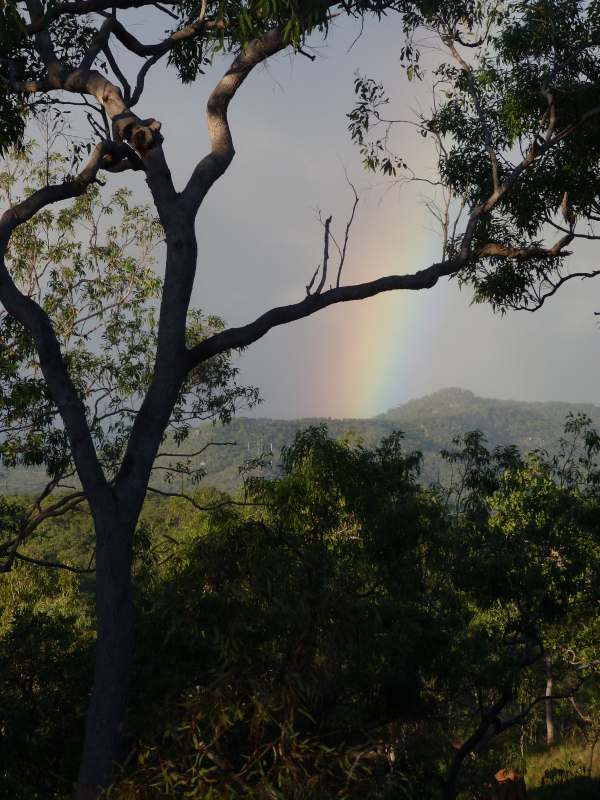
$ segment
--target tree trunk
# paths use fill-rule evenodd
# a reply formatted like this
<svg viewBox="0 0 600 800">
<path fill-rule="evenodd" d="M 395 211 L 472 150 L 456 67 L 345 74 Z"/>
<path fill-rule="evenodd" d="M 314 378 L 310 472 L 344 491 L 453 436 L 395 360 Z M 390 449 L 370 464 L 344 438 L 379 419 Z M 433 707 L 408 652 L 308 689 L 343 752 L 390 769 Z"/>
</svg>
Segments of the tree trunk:
<svg viewBox="0 0 600 800">
<path fill-rule="evenodd" d="M 132 665 L 133 635 L 133 608 L 131 579 L 132 545 L 135 520 L 122 521 L 115 504 L 112 509 L 103 511 L 99 519 L 96 514 L 96 607 L 97 635 L 94 680 L 86 720 L 85 736 L 78 781 L 74 794 L 75 800 L 91 800 L 97 797 L 100 790 L 110 784 L 113 768 L 120 755 L 120 743 Z"/>
<path fill-rule="evenodd" d="M 452 780 L 451 782 L 446 781 L 443 785 L 442 792 L 442 800 L 456 800 L 457 795 L 457 791 L 456 780 Z"/>
<path fill-rule="evenodd" d="M 551 657 L 547 654 L 545 657 L 546 681 L 546 686 L 545 697 L 546 695 L 545 706 L 546 734 L 546 742 L 548 746 L 554 745 L 555 735 L 553 711 L 553 702 L 552 698 L 553 686 L 553 673 Z"/>
</svg>

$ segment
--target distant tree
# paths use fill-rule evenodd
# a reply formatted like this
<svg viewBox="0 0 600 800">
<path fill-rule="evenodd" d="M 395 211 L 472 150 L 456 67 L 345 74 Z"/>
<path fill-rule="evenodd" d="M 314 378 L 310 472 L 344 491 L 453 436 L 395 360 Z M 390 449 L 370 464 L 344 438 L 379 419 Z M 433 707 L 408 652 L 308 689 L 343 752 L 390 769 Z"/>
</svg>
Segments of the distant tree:
<svg viewBox="0 0 600 800">
<path fill-rule="evenodd" d="M 366 167 L 402 184 L 413 181 L 432 189 L 426 204 L 437 220 L 442 238 L 442 263 L 420 274 L 434 282 L 444 274 L 471 288 L 476 302 L 489 302 L 496 309 L 538 310 L 567 281 L 598 277 L 600 270 L 570 271 L 568 248 L 580 242 L 600 239 L 600 195 L 598 191 L 600 50 L 600 17 L 597 3 L 580 0 L 542 0 L 538 2 L 473 3 L 470 27 L 458 23 L 455 3 L 416 3 L 408 16 L 409 35 L 400 52 L 408 80 L 432 82 L 433 104 L 416 115 L 389 112 L 390 95 L 379 81 L 360 74 L 355 80 L 356 103 L 349 116 L 350 133 L 360 150 Z M 405 161 L 396 131 L 415 128 L 431 144 L 434 169 L 427 172 Z M 418 43 L 428 35 L 439 46 L 424 66 Z"/>
<path fill-rule="evenodd" d="M 598 673 L 598 580 L 600 573 L 600 506 L 597 499 L 599 438 L 584 415 L 568 418 L 560 449 L 554 457 L 539 451 L 523 461 L 512 447 L 489 453 L 480 434 L 470 434 L 460 441 L 461 448 L 445 453 L 457 469 L 454 489 L 450 494 L 450 509 L 456 514 L 447 558 L 456 586 L 474 611 L 460 647 L 463 657 L 458 663 L 463 675 L 451 704 L 457 703 L 451 715 L 454 724 L 470 733 L 453 755 L 444 782 L 444 797 L 453 800 L 459 788 L 459 775 L 469 754 L 479 752 L 512 727 L 524 725 L 538 705 L 559 700 L 572 700 Z M 545 659 L 550 658 L 553 665 L 552 694 L 547 693 Z"/>
<path fill-rule="evenodd" d="M 104 198 L 98 186 L 93 186 L 71 206 L 55 214 L 47 209 L 16 230 L 6 259 L 16 283 L 29 298 L 39 304 L 50 318 L 73 381 L 87 409 L 88 426 L 104 475 L 112 482 L 122 459 L 124 448 L 144 392 L 151 380 L 155 335 L 155 307 L 162 283 L 154 271 L 155 253 L 161 242 L 162 228 L 147 206 L 133 206 L 127 189 Z M 9 571 L 15 561 L 33 561 L 22 549 L 44 520 L 70 512 L 86 501 L 86 494 L 77 483 L 76 469 L 67 435 L 45 381 L 32 337 L 6 311 L 0 311 L 1 358 L 0 377 L 0 461 L 7 467 L 43 465 L 49 478 L 41 493 L 28 504 L 22 504 L 19 523 L 5 526 L 0 533 L 0 570 Z M 255 390 L 235 386 L 235 370 L 226 356 L 213 360 L 207 368 L 191 373 L 182 387 L 168 427 L 177 442 L 185 438 L 191 421 L 214 418 L 228 419 L 239 401 L 253 402 Z M 44 157 L 29 143 L 21 152 L 15 151 L 0 173 L 0 198 L 9 204 L 19 190 L 28 193 L 40 179 L 55 180 L 67 167 L 64 157 L 55 154 Z M 190 460 L 169 452 L 152 467 L 168 477 L 184 472 L 189 477 L 192 472 Z M 188 319 L 188 337 L 199 338 L 220 327 L 220 321 L 193 312 Z M 91 572 L 94 568 L 94 553 L 92 549 L 85 568 L 40 561 L 41 566 Z"/>
</svg>

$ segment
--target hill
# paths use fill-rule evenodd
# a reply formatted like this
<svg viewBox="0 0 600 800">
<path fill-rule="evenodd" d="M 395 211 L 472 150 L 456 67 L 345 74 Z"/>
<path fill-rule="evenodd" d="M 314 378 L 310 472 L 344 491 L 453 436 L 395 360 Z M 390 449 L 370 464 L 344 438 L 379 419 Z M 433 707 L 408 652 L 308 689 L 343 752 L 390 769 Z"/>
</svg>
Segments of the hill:
<svg viewBox="0 0 600 800">
<path fill-rule="evenodd" d="M 193 430 L 178 452 L 183 456 L 197 451 L 210 442 L 228 442 L 233 444 L 210 447 L 191 460 L 197 466 L 202 465 L 207 472 L 204 484 L 231 491 L 241 485 L 240 467 L 247 461 L 263 455 L 267 458 L 263 474 L 276 475 L 283 447 L 292 441 L 296 431 L 311 425 L 326 424 L 334 437 L 350 435 L 369 445 L 375 444 L 395 430 L 401 430 L 405 434 L 406 448 L 422 450 L 424 457 L 424 481 L 434 480 L 442 467 L 438 452 L 451 444 L 453 437 L 478 428 L 484 433 L 490 445 L 516 444 L 523 453 L 540 448 L 555 449 L 568 412 L 584 412 L 600 427 L 600 406 L 559 402 L 529 402 L 483 398 L 463 389 L 449 388 L 408 402 L 375 417 L 366 419 L 309 418 L 290 420 L 239 417 L 226 426 L 205 425 Z M 1 488 L 8 493 L 28 493 L 38 490 L 43 483 L 41 471 L 18 469 L 0 474 Z M 181 489 L 182 485 L 169 486 L 160 480 L 154 480 L 154 486 L 172 491 Z M 173 452 L 173 442 L 164 447 Z"/>
</svg>

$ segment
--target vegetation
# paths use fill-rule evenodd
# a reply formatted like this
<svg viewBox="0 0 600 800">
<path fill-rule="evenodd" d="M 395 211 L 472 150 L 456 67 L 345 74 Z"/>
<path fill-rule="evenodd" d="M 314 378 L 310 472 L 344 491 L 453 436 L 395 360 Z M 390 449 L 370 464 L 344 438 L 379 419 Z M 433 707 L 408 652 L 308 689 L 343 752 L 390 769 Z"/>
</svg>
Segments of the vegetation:
<svg viewBox="0 0 600 800">
<path fill-rule="evenodd" d="M 162 446 L 165 451 L 177 451 L 178 457 L 162 464 L 171 464 L 170 474 L 158 469 L 152 476 L 152 486 L 164 491 L 193 491 L 198 477 L 202 475 L 202 485 L 229 492 L 239 491 L 243 483 L 244 471 L 239 468 L 246 463 L 255 464 L 261 475 L 275 477 L 280 474 L 282 448 L 290 445 L 298 431 L 310 425 L 326 424 L 333 438 L 350 437 L 372 447 L 399 427 L 403 431 L 406 448 L 422 451 L 423 459 L 419 479 L 425 484 L 449 477 L 449 467 L 439 453 L 456 436 L 479 428 L 491 446 L 514 444 L 524 453 L 540 448 L 556 453 L 567 413 L 584 413 L 591 418 L 596 427 L 600 427 L 600 409 L 596 406 L 554 402 L 532 403 L 481 398 L 466 390 L 446 389 L 402 405 L 376 417 L 361 419 L 308 419 L 286 420 L 244 417 L 238 413 L 228 424 L 207 424 L 190 429 L 188 437 L 179 443 L 170 435 Z M 12 467 L 0 481 L 0 488 L 7 494 L 30 494 L 41 491 L 47 482 L 43 469 Z M 211 442 L 221 442 L 223 446 L 210 446 L 198 455 L 193 455 Z"/>
<path fill-rule="evenodd" d="M 553 0 L 531 3 L 478 0 L 353 0 L 337 4 L 318 0 L 211 0 L 193 4 L 179 0 L 83 0 L 76 2 L 5 0 L 0 5 L 0 152 L 9 161 L 0 185 L 6 209 L 0 218 L 0 405 L 2 463 L 44 466 L 49 482 L 29 506 L 7 501 L 0 557 L 10 592 L 30 565 L 63 570 L 70 566 L 27 553 L 34 533 L 48 529 L 49 519 L 88 506 L 95 539 L 88 564 L 70 568 L 94 576 L 95 627 L 94 666 L 76 798 L 96 798 L 110 783 L 120 750 L 135 654 L 134 601 L 153 608 L 132 570 L 147 574 L 160 597 L 165 577 L 153 569 L 140 516 L 169 428 L 179 442 L 192 419 L 231 416 L 238 399 L 255 399 L 255 391 L 237 387 L 230 355 L 274 329 L 338 303 L 358 300 L 386 291 L 431 289 L 444 277 L 454 278 L 496 309 L 537 309 L 568 280 L 596 276 L 599 272 L 568 273 L 569 248 L 580 237 L 596 239 L 600 15 L 596 1 Z M 489 453 L 475 434 L 445 457 L 463 483 L 426 490 L 416 480 L 417 459 L 403 456 L 394 436 L 374 451 L 330 443 L 314 431 L 300 438 L 290 452 L 286 476 L 273 484 L 248 484 L 250 502 L 264 509 L 257 517 L 229 516 L 208 549 L 218 561 L 235 549 L 231 531 L 246 545 L 247 569 L 230 578 L 240 614 L 273 591 L 251 554 L 275 538 L 274 565 L 288 563 L 287 595 L 302 594 L 301 576 L 312 563 L 306 607 L 329 596 L 344 609 L 344 586 L 364 601 L 343 612 L 364 621 L 365 673 L 345 669 L 356 655 L 334 641 L 329 619 L 317 619 L 329 644 L 319 662 L 310 621 L 307 659 L 317 687 L 305 679 L 282 694 L 269 693 L 256 718 L 247 697 L 261 695 L 260 675 L 247 674 L 247 690 L 224 680 L 211 702 L 210 720 L 223 707 L 225 724 L 189 730 L 201 745 L 225 733 L 241 742 L 233 766 L 211 765 L 215 783 L 231 794 L 230 772 L 243 775 L 244 790 L 296 792 L 287 742 L 322 750 L 321 734 L 334 739 L 331 773 L 303 763 L 321 793 L 341 793 L 364 776 L 362 757 L 348 763 L 352 727 L 339 742 L 340 717 L 360 730 L 383 725 L 384 669 L 403 677 L 417 732 L 433 732 L 426 764 L 411 749 L 422 739 L 402 734 L 406 753 L 391 743 L 386 758 L 417 766 L 410 779 L 421 787 L 439 783 L 446 798 L 455 797 L 468 754 L 526 717 L 539 701 L 532 688 L 542 661 L 569 695 L 587 677 L 593 625 L 584 614 L 595 599 L 595 474 L 591 460 L 597 441 L 586 434 L 582 460 L 566 467 L 559 454 L 524 462 L 513 449 Z M 433 70 L 433 109 L 417 121 L 417 131 L 437 148 L 443 236 L 442 260 L 410 273 L 347 285 L 342 274 L 352 216 L 340 247 L 326 219 L 322 261 L 297 302 L 267 310 L 254 320 L 234 328 L 189 308 L 199 256 L 195 223 L 207 194 L 235 157 L 227 110 L 249 74 L 287 47 L 301 55 L 310 35 L 327 35 L 334 15 L 401 15 L 400 60 L 410 80 L 423 78 L 417 39 L 426 29 L 444 50 Z M 217 52 L 231 58 L 226 74 L 214 81 L 207 101 L 208 153 L 191 155 L 185 186 L 177 188 L 166 160 L 160 120 L 139 117 L 134 108 L 148 93 L 147 73 L 163 59 L 178 82 L 192 82 L 210 70 Z M 357 104 L 349 115 L 350 130 L 367 167 L 395 177 L 409 169 L 376 128 L 396 124 L 381 117 L 386 92 L 371 78 L 356 77 Z M 144 172 L 154 207 L 132 207 L 126 192 L 101 200 L 98 176 L 125 171 Z M 272 676 L 290 652 L 289 629 L 278 619 L 273 632 L 256 631 L 265 652 L 255 663 Z M 26 122 L 43 113 L 51 120 L 44 169 L 27 166 Z M 193 758 L 184 775 L 164 769 L 160 749 L 143 761 L 148 786 L 160 780 L 205 781 L 203 758 Z M 171 575 L 173 587 L 203 563 L 193 579 L 211 593 L 210 564 L 192 550 L 190 565 Z M 229 664 L 207 632 L 202 642 L 203 670 Z M 80 110 L 84 136 L 68 136 L 62 126 L 74 103 Z M 158 239 L 164 240 L 164 281 L 155 278 L 151 254 Z M 101 230 L 100 218 L 119 207 L 121 223 Z M 153 36 L 166 15 L 170 27 L 158 41 L 144 43 L 137 35 Z M 395 627 L 398 614 L 423 638 L 416 641 Z M 217 610 L 225 598 L 215 602 L 213 620 L 221 638 L 228 626 Z M 64 588 L 60 582 L 44 589 L 58 604 Z M 328 273 L 330 245 L 337 245 L 339 265 Z M 370 675 L 376 693 L 366 705 L 364 676 Z M 306 736 L 289 712 L 305 710 Z M 440 710 L 433 726 L 424 721 L 427 706 Z M 132 80 L 127 77 L 132 57 L 143 59 Z M 31 625 L 45 627 L 44 612 L 36 610 Z M 324 684 L 326 676 L 340 692 L 330 699 Z M 569 436 L 581 434 L 581 424 L 572 421 Z M 87 240 L 77 236 L 81 225 L 91 229 Z M 463 737 L 453 753 L 448 736 Z M 39 691 L 30 679 L 22 696 Z M 492 542 L 494 557 L 480 563 Z M 251 647 L 241 631 L 239 648 Z M 570 623 L 559 632 L 559 615 Z M 437 657 L 447 665 L 438 676 Z M 172 746 L 187 748 L 180 735 Z"/>
<path fill-rule="evenodd" d="M 531 769 L 528 780 L 542 798 L 551 796 L 557 785 L 585 787 L 593 771 L 600 685 L 597 681 L 600 548 L 599 437 L 583 416 L 568 419 L 562 446 L 553 458 L 542 452 L 523 458 L 515 448 L 488 450 L 480 433 L 470 433 L 443 455 L 455 471 L 451 483 L 429 488 L 419 483 L 420 454 L 403 450 L 401 435 L 393 434 L 374 448 L 330 438 L 325 427 L 305 429 L 285 451 L 280 479 L 249 478 L 239 499 L 206 489 L 194 498 L 213 510 L 203 512 L 183 498 L 156 499 L 146 504 L 136 535 L 135 594 L 138 619 L 134 688 L 121 771 L 109 794 L 113 798 L 195 797 L 200 798 L 478 798 L 500 765 Z M 4 688 L 0 705 L 3 783 L 17 797 L 66 796 L 74 776 L 94 638 L 90 604 L 94 587 L 81 576 L 19 563 L 3 582 L 0 652 Z M 77 515 L 44 522 L 46 545 L 57 559 L 67 562 Z M 560 746 L 544 755 L 545 657 L 553 661 L 553 709 Z M 18 503 L 5 501 L 5 518 L 18 514 Z"/>
</svg>

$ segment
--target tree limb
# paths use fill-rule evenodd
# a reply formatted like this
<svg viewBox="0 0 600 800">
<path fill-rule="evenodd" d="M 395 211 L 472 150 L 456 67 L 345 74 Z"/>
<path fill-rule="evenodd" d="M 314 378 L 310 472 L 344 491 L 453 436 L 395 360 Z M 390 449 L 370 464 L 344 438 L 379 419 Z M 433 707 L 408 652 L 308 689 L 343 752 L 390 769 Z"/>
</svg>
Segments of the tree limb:
<svg viewBox="0 0 600 800">
<path fill-rule="evenodd" d="M 59 562 L 48 561 L 27 556 L 18 552 L 15 555 L 16 560 L 32 564 L 46 568 L 65 570 L 77 574 L 88 574 L 93 573 L 96 571 L 94 567 L 82 568 L 75 567 Z"/>
<path fill-rule="evenodd" d="M 39 354 L 41 368 L 51 393 L 64 421 L 81 481 L 85 487 L 105 488 L 107 484 L 96 454 L 86 418 L 85 407 L 71 379 L 60 349 L 58 339 L 47 314 L 34 300 L 19 291 L 8 271 L 4 258 L 13 231 L 49 204 L 81 195 L 95 178 L 101 166 L 103 157 L 112 149 L 110 143 L 101 143 L 95 147 L 86 166 L 74 180 L 45 187 L 35 192 L 20 203 L 7 211 L 0 217 L 0 300 L 8 312 L 32 334 Z"/>
<path fill-rule="evenodd" d="M 214 182 L 224 173 L 234 157 L 235 152 L 227 115 L 228 106 L 239 88 L 255 66 L 285 48 L 288 44 L 281 27 L 277 27 L 249 43 L 233 62 L 231 66 L 212 92 L 207 103 L 207 121 L 211 150 L 196 166 L 182 194 L 186 205 L 194 214 Z"/>
</svg>

